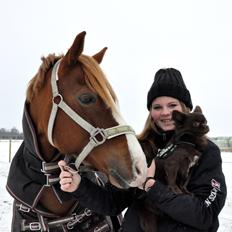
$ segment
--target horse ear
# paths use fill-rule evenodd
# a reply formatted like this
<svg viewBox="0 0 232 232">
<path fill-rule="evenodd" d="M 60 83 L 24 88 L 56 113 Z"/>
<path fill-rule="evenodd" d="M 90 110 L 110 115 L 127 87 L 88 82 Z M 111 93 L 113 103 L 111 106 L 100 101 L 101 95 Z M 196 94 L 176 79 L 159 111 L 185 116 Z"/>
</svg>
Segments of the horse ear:
<svg viewBox="0 0 232 232">
<path fill-rule="evenodd" d="M 182 112 L 175 110 L 172 112 L 172 119 L 177 122 L 180 123 L 184 121 L 186 117 L 186 114 Z"/>
<path fill-rule="evenodd" d="M 202 113 L 202 108 L 201 110 L 200 106 L 196 106 L 193 112 L 198 113 Z"/>
<path fill-rule="evenodd" d="M 92 56 L 97 62 L 99 65 L 101 63 L 105 53 L 107 49 L 107 47 L 104 48 L 99 52 L 93 56 Z"/>
<path fill-rule="evenodd" d="M 82 54 L 84 47 L 84 41 L 86 33 L 84 30 L 83 32 L 79 33 L 76 37 L 71 47 L 66 54 L 64 58 L 66 60 L 67 60 L 68 65 L 75 65 L 77 63 L 78 59 L 78 57 Z"/>
</svg>

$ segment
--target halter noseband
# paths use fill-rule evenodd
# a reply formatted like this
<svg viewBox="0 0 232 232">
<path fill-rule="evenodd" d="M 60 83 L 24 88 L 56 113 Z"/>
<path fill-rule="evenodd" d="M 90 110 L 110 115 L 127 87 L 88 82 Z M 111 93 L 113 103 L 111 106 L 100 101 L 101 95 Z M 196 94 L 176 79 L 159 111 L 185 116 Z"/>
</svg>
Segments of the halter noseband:
<svg viewBox="0 0 232 232">
<path fill-rule="evenodd" d="M 97 128 L 93 126 L 81 117 L 72 109 L 64 102 L 62 95 L 58 92 L 57 82 L 59 79 L 58 75 L 58 71 L 61 59 L 56 62 L 53 68 L 52 73 L 51 80 L 51 84 L 53 97 L 52 108 L 48 124 L 48 139 L 50 144 L 54 146 L 53 142 L 52 135 L 55 119 L 57 114 L 58 108 L 61 108 L 69 117 L 90 134 L 89 142 L 83 149 L 76 159 L 75 164 L 76 168 L 78 169 L 83 160 L 84 160 L 94 147 L 104 143 L 108 139 L 110 139 L 120 135 L 127 134 L 131 134 L 135 135 L 134 130 L 128 125 L 120 125 L 106 129 L 102 128 Z M 55 101 L 58 97 L 60 101 L 57 104 Z M 100 139 L 98 138 L 100 134 Z"/>
</svg>

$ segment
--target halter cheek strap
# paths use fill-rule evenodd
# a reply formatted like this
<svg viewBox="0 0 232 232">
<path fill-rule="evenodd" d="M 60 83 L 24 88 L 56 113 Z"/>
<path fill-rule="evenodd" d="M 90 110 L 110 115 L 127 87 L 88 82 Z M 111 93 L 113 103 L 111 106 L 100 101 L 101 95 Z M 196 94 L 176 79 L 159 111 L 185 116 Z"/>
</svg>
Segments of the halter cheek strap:
<svg viewBox="0 0 232 232">
<path fill-rule="evenodd" d="M 52 108 L 48 124 L 48 139 L 51 145 L 55 146 L 54 145 L 52 137 L 55 119 L 57 114 L 58 108 L 62 109 L 69 117 L 90 134 L 89 142 L 83 149 L 76 159 L 75 164 L 76 168 L 78 169 L 80 165 L 87 156 L 92 150 L 93 148 L 102 144 L 108 139 L 125 134 L 131 134 L 135 135 L 134 130 L 128 125 L 120 125 L 106 129 L 102 128 L 97 128 L 93 126 L 81 117 L 72 109 L 66 104 L 62 96 L 58 90 L 57 83 L 59 79 L 58 75 L 58 71 L 61 59 L 56 62 L 53 68 L 52 72 L 51 81 L 52 93 L 53 97 L 52 104 Z M 59 102 L 56 104 L 58 98 Z"/>
<path fill-rule="evenodd" d="M 58 108 L 60 108 L 71 118 L 84 129 L 88 131 L 89 132 L 93 130 L 95 128 L 94 127 L 82 118 L 64 102 L 62 95 L 59 93 L 57 85 L 58 77 L 58 71 L 60 63 L 61 60 L 58 60 L 54 66 L 52 72 L 51 81 L 53 100 L 52 105 L 52 109 L 49 120 L 48 125 L 48 139 L 50 143 L 54 146 L 52 138 L 52 134 L 55 120 L 57 114 Z M 57 103 L 56 104 L 55 99 L 57 100 L 58 97 L 60 101 Z"/>
</svg>

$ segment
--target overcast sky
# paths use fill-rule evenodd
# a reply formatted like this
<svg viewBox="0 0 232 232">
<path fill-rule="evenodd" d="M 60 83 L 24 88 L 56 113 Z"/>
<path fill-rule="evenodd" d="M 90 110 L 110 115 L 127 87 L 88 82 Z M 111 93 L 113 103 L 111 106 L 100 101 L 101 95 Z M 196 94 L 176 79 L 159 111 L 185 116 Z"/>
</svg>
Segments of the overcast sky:
<svg viewBox="0 0 232 232">
<path fill-rule="evenodd" d="M 77 34 L 82 31 L 86 31 L 84 54 L 93 55 L 104 47 L 109 47 L 102 63 L 102 67 L 118 97 L 122 113 L 127 122 L 139 133 L 143 127 L 148 112 L 146 108 L 146 95 L 153 81 L 155 72 L 160 68 L 173 67 L 180 70 L 191 93 L 194 106 L 199 104 L 205 113 L 211 130 L 209 136 L 232 136 L 232 28 L 232 0 L 226 0 L 113 0 L 36 0 L 8 0 L 1 1 L 0 20 L 1 35 L 0 40 L 1 55 L 0 82 L 1 95 L 0 100 L 0 128 L 10 129 L 14 126 L 21 131 L 22 114 L 27 84 L 37 71 L 41 62 L 40 58 L 51 53 L 61 54 L 66 52 Z"/>
</svg>

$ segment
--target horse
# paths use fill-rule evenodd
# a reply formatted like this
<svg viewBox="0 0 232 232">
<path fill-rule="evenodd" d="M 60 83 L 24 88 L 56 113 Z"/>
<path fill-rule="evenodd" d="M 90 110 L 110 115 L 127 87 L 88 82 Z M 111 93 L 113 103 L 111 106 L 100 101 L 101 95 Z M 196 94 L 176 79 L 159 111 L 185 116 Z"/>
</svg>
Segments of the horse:
<svg viewBox="0 0 232 232">
<path fill-rule="evenodd" d="M 18 209 L 36 214 L 39 220 L 33 223 L 24 226 L 22 231 L 31 230 L 33 226 L 42 231 L 49 231 L 49 225 L 61 220 L 62 231 L 66 231 L 63 221 L 67 221 L 78 203 L 67 193 L 62 192 L 59 187 L 59 168 L 57 164 L 59 160 L 64 159 L 71 160 L 74 156 L 76 169 L 80 170 L 84 166 L 104 173 L 112 184 L 120 188 L 137 187 L 145 181 L 147 168 L 145 156 L 132 128 L 126 124 L 120 112 L 116 95 L 100 66 L 107 48 L 104 48 L 93 56 L 83 54 L 85 36 L 87 32 L 83 31 L 77 35 L 72 45 L 65 55 L 50 54 L 46 57 L 42 57 L 42 63 L 37 73 L 30 81 L 27 89 L 23 117 L 23 127 L 24 139 L 11 164 L 6 188 L 15 200 L 14 211 Z M 46 223 L 51 217 L 53 221 Z"/>
</svg>

